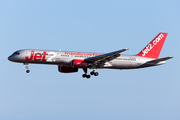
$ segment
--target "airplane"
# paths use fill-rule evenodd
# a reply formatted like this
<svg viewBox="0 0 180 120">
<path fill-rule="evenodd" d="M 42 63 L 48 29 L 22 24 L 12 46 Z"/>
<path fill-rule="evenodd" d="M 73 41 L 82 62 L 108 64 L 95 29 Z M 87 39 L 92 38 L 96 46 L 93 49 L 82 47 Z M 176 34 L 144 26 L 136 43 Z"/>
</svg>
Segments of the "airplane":
<svg viewBox="0 0 180 120">
<path fill-rule="evenodd" d="M 58 71 L 62 73 L 71 73 L 78 72 L 78 69 L 83 69 L 84 73 L 85 72 L 82 76 L 84 78 L 90 78 L 91 76 L 92 75 L 97 76 L 100 74 L 95 70 L 98 69 L 121 69 L 119 70 L 126 69 L 135 69 L 149 67 L 161 65 L 166 63 L 165 59 L 166 60 L 173 58 L 174 57 L 170 57 L 158 58 L 162 48 L 165 40 L 168 33 L 165 33 L 161 32 L 139 53 L 135 55 L 122 55 L 121 53 L 128 50 L 127 48 L 112 52 L 103 54 L 97 53 L 80 52 L 66 51 L 43 50 L 32 49 L 28 49 L 18 50 L 8 57 L 8 60 L 13 62 L 22 63 L 27 66 L 26 67 L 26 72 L 28 73 L 30 72 L 29 67 L 29 63 L 36 64 L 45 64 L 58 65 Z M 87 74 L 87 69 L 92 69 L 89 76 L 89 74 Z"/>
</svg>

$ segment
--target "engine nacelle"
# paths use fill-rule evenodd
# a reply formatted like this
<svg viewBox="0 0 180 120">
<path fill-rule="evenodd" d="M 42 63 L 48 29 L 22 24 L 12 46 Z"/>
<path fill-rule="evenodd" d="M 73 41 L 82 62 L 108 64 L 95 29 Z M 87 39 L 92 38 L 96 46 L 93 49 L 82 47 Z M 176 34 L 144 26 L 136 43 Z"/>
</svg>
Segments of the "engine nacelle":
<svg viewBox="0 0 180 120">
<path fill-rule="evenodd" d="M 78 72 L 78 68 L 67 67 L 62 65 L 58 65 L 58 71 L 62 73 L 69 73 Z"/>
<path fill-rule="evenodd" d="M 89 65 L 90 64 L 86 61 L 77 59 L 73 59 L 75 60 L 72 60 L 71 65 L 73 68 L 87 68 Z"/>
</svg>

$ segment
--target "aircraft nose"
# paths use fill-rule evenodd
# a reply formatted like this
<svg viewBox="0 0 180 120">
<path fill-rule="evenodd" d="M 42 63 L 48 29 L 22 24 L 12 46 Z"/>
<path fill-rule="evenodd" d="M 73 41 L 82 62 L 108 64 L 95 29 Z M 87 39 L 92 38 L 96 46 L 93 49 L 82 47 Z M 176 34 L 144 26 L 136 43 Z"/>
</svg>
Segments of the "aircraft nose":
<svg viewBox="0 0 180 120">
<path fill-rule="evenodd" d="M 9 62 L 10 61 L 13 61 L 13 59 L 12 55 L 8 57 Z"/>
</svg>

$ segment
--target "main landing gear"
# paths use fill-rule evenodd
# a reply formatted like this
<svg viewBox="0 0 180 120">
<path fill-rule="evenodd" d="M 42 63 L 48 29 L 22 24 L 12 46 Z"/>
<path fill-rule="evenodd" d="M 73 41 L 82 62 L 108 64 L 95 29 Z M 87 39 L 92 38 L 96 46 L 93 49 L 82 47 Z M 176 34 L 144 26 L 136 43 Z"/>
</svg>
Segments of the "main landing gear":
<svg viewBox="0 0 180 120">
<path fill-rule="evenodd" d="M 92 76 L 88 75 L 87 74 L 87 68 L 83 68 L 83 71 L 86 73 L 81 76 L 84 78 L 88 78 L 88 79 Z M 100 74 L 97 72 L 95 72 L 95 68 L 92 72 L 90 72 L 91 75 L 98 76 Z"/>
<path fill-rule="evenodd" d="M 83 74 L 82 77 L 85 78 L 90 78 L 92 76 L 85 74 Z"/>
<path fill-rule="evenodd" d="M 89 74 L 96 76 L 100 75 L 99 74 L 98 72 L 93 71 Z"/>
<path fill-rule="evenodd" d="M 25 66 L 26 64 L 26 70 L 27 68 L 26 72 L 29 73 L 30 72 L 29 68 L 28 64 L 29 65 L 28 63 L 24 63 Z"/>
</svg>

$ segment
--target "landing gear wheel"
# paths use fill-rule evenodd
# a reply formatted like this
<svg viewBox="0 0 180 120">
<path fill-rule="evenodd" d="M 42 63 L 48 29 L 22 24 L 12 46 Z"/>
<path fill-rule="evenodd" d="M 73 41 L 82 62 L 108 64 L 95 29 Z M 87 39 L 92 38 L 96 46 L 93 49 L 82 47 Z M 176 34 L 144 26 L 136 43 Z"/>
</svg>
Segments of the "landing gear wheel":
<svg viewBox="0 0 180 120">
<path fill-rule="evenodd" d="M 82 77 L 85 78 L 90 78 L 92 76 L 85 74 L 83 74 Z"/>
<path fill-rule="evenodd" d="M 84 78 L 88 75 L 85 74 L 83 74 L 82 77 Z"/>
<path fill-rule="evenodd" d="M 92 76 L 88 75 L 87 74 L 86 78 L 90 78 Z"/>
<path fill-rule="evenodd" d="M 89 74 L 94 75 L 94 71 L 93 71 Z"/>
<path fill-rule="evenodd" d="M 100 75 L 98 74 L 100 73 L 92 71 L 90 74 L 96 76 Z"/>
<path fill-rule="evenodd" d="M 26 70 L 27 73 L 31 72 L 29 71 L 31 70 Z"/>
<path fill-rule="evenodd" d="M 95 72 L 94 75 L 97 76 L 100 74 L 97 72 Z"/>
</svg>

